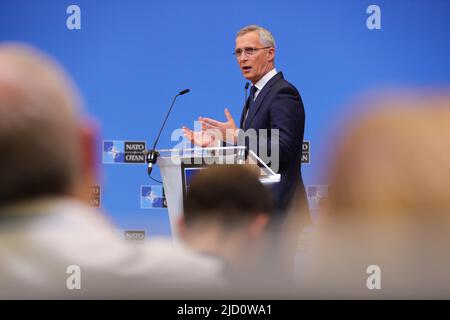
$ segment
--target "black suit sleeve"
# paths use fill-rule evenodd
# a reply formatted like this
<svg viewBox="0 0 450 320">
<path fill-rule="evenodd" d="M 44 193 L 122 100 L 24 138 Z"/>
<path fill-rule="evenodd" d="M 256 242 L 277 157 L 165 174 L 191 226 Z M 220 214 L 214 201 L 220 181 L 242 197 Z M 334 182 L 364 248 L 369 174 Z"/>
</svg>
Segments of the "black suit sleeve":
<svg viewBox="0 0 450 320">
<path fill-rule="evenodd" d="M 279 147 L 280 161 L 285 162 L 289 161 L 298 154 L 301 153 L 301 145 L 303 137 L 305 118 L 304 107 L 300 96 L 297 90 L 292 87 L 283 87 L 276 95 L 270 107 L 270 113 L 271 129 L 279 129 Z"/>
<path fill-rule="evenodd" d="M 265 134 L 264 131 L 258 130 L 255 132 L 257 136 L 257 148 L 256 152 L 266 164 L 270 165 L 270 160 L 273 160 L 274 155 L 272 152 L 274 147 L 278 149 L 278 154 L 279 164 L 282 166 L 300 156 L 304 130 L 305 114 L 303 104 L 299 93 L 294 87 L 286 85 L 280 88 L 271 88 L 277 90 L 269 100 L 269 117 L 268 126 L 260 129 L 268 129 Z M 243 144 L 248 148 L 250 147 L 248 139 L 242 140 L 239 146 Z M 252 136 L 251 130 L 246 130 L 246 136 Z M 261 150 L 261 145 L 267 146 L 265 150 Z M 270 157 L 265 159 L 264 155 L 268 155 Z"/>
</svg>

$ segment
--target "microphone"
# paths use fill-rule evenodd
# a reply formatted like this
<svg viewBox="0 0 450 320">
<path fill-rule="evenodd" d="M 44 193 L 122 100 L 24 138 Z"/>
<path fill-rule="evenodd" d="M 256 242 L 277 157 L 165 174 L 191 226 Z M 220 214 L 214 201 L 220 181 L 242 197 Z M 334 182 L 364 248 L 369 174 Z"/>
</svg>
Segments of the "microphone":
<svg viewBox="0 0 450 320">
<path fill-rule="evenodd" d="M 159 154 L 155 149 L 158 142 L 163 129 L 165 125 L 169 115 L 173 107 L 178 96 L 183 95 L 191 91 L 189 90 L 191 89 L 186 89 L 181 91 L 180 91 L 174 98 L 170 107 L 166 115 L 162 125 L 160 129 L 156 139 L 151 150 L 147 150 L 144 152 L 146 155 L 146 161 L 148 164 L 148 175 L 151 176 L 152 170 L 154 165 L 156 164 Z"/>
</svg>

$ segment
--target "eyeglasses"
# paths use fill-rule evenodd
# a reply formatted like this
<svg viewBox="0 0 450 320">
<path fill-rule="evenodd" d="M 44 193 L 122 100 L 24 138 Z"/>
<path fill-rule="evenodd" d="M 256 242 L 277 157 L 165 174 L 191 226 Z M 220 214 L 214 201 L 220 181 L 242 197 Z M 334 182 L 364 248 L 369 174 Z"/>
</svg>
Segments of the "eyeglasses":
<svg viewBox="0 0 450 320">
<path fill-rule="evenodd" d="M 245 47 L 244 49 L 240 49 L 240 48 L 235 50 L 234 54 L 236 58 L 238 58 L 242 55 L 243 51 L 247 56 L 251 56 L 255 54 L 258 50 L 271 48 L 270 46 L 268 47 L 257 48 L 251 47 Z"/>
</svg>

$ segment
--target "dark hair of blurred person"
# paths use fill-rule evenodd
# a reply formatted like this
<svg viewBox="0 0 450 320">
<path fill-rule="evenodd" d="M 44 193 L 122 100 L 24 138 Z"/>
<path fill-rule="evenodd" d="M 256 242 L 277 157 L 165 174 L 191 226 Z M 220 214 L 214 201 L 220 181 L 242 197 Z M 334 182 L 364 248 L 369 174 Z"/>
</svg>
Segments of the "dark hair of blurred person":
<svg viewBox="0 0 450 320">
<path fill-rule="evenodd" d="M 203 223 L 209 220 L 220 220 L 225 229 L 231 229 L 244 226 L 245 223 L 250 223 L 255 218 L 259 218 L 264 217 L 264 222 L 266 219 L 266 215 L 271 212 L 272 206 L 271 198 L 266 187 L 259 181 L 255 172 L 246 166 L 230 165 L 219 165 L 208 168 L 194 177 L 187 193 L 187 197 L 184 207 L 184 219 L 187 225 L 192 225 L 200 222 Z"/>
<path fill-rule="evenodd" d="M 2 152 L 0 159 L 0 205 L 47 195 L 72 195 L 88 189 L 87 185 L 93 182 L 93 161 L 91 148 L 93 128 L 88 126 L 80 126 L 81 122 L 76 120 L 81 117 L 81 101 L 70 80 L 59 69 L 54 62 L 46 58 L 35 50 L 16 45 L 2 45 L 0 55 L 0 144 Z M 83 183 L 87 184 L 80 188 Z M 82 158 L 83 153 L 86 157 Z"/>
<path fill-rule="evenodd" d="M 201 253 L 218 257 L 224 261 L 229 268 L 231 282 L 242 281 L 239 285 L 250 284 L 254 280 L 262 281 L 258 274 L 264 267 L 265 233 L 272 207 L 270 192 L 259 180 L 255 171 L 244 165 L 217 165 L 202 170 L 194 176 L 188 190 L 184 206 L 184 216 L 181 221 L 180 226 L 181 235 L 187 245 Z"/>
</svg>

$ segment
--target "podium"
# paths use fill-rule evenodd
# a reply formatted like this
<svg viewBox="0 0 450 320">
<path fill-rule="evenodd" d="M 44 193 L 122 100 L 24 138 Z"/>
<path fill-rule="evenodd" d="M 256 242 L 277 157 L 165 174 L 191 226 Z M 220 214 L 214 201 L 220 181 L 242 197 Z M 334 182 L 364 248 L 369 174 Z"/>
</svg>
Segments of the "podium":
<svg viewBox="0 0 450 320">
<path fill-rule="evenodd" d="M 260 181 L 264 184 L 271 184 L 280 182 L 280 175 L 276 173 L 269 167 L 251 150 L 247 152 L 245 146 L 232 146 L 228 147 L 206 148 L 164 149 L 156 150 L 159 154 L 157 163 L 160 168 L 168 209 L 172 238 L 174 241 L 178 241 L 178 236 L 176 230 L 177 226 L 177 222 L 183 212 L 183 204 L 191 179 L 198 171 L 203 169 L 210 165 L 215 164 L 220 165 L 224 164 L 249 165 L 254 165 L 258 172 Z"/>
</svg>

